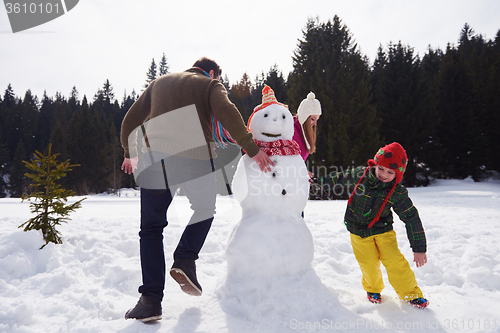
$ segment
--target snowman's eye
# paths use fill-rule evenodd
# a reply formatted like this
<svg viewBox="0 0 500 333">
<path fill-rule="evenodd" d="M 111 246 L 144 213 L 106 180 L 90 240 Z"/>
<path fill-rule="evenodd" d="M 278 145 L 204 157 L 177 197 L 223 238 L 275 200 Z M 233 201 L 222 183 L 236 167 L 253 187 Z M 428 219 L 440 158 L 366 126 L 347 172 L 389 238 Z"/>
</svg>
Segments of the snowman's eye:
<svg viewBox="0 0 500 333">
<path fill-rule="evenodd" d="M 266 113 L 265 112 L 264 117 L 268 117 L 268 114 Z"/>
<path fill-rule="evenodd" d="M 283 114 L 282 118 L 285 119 L 286 119 L 286 116 Z"/>
</svg>

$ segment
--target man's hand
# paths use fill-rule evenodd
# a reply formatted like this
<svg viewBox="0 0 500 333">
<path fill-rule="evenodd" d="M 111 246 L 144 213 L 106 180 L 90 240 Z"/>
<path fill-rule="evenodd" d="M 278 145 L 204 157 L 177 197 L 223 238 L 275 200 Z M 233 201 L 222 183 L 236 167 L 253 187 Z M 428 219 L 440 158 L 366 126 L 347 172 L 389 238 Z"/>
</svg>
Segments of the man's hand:
<svg viewBox="0 0 500 333">
<path fill-rule="evenodd" d="M 259 150 L 259 151 L 256 155 L 252 157 L 259 167 L 260 167 L 261 171 L 266 172 L 271 171 L 271 166 L 272 166 L 276 165 L 271 161 L 269 157 L 263 150 Z"/>
<path fill-rule="evenodd" d="M 123 171 L 128 174 L 132 174 L 137 168 L 138 162 L 138 156 L 137 156 L 133 158 L 125 158 L 122 164 L 121 169 L 121 170 L 125 170 Z"/>
<path fill-rule="evenodd" d="M 426 253 L 414 253 L 414 262 L 415 262 L 417 267 L 422 267 L 426 262 L 427 264 L 427 258 Z"/>
</svg>

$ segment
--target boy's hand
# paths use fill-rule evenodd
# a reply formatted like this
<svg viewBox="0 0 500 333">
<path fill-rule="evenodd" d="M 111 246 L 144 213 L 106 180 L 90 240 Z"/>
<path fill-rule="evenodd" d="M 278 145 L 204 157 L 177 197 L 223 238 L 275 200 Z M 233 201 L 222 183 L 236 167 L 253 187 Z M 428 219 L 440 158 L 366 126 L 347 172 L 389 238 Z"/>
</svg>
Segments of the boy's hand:
<svg viewBox="0 0 500 333">
<path fill-rule="evenodd" d="M 414 262 L 415 262 L 417 267 L 422 267 L 426 262 L 427 264 L 427 258 L 426 253 L 414 253 Z"/>
</svg>

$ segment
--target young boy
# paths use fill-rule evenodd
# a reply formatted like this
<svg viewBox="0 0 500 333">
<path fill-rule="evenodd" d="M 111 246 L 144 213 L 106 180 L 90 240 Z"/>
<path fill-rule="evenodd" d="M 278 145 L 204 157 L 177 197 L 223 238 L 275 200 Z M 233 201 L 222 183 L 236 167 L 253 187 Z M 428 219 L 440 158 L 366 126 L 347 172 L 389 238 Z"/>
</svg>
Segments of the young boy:
<svg viewBox="0 0 500 333">
<path fill-rule="evenodd" d="M 388 274 L 389 281 L 400 298 L 419 308 L 426 308 L 429 302 L 423 296 L 408 262 L 399 250 L 393 225 L 391 207 L 405 224 L 408 238 L 414 254 L 414 261 L 417 267 L 421 267 L 427 262 L 426 251 L 426 237 L 417 210 L 408 196 L 408 192 L 400 183 L 405 172 L 408 159 L 405 151 L 399 143 L 394 142 L 380 149 L 372 160 L 368 161 L 368 168 L 358 168 L 345 173 L 340 173 L 326 180 L 333 186 L 356 184 L 348 202 L 344 223 L 351 234 L 351 242 L 353 251 L 362 271 L 362 284 L 369 300 L 374 303 L 381 303 L 381 292 L 384 287 L 380 265 L 381 261 L 384 265 Z"/>
</svg>

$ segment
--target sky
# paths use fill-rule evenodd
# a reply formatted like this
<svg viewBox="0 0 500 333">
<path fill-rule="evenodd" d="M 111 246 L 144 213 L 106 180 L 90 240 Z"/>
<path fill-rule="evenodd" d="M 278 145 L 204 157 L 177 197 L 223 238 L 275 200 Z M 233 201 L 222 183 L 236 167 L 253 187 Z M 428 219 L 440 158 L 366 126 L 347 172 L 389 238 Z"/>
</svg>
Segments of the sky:
<svg viewBox="0 0 500 333">
<path fill-rule="evenodd" d="M 203 55 L 217 61 L 231 84 L 235 84 L 246 72 L 252 80 L 275 65 L 287 76 L 293 68 L 292 57 L 309 18 L 317 18 L 324 23 L 337 15 L 348 29 L 362 54 L 367 56 L 372 64 L 379 47 L 398 42 L 413 47 L 416 54 L 423 56 L 429 47 L 445 49 L 448 44 L 457 45 L 460 33 L 466 22 L 478 34 L 489 40 L 494 39 L 500 27 L 500 0 L 420 0 L 416 1 L 398 0 L 311 0 L 307 1 L 289 0 L 264 1 L 260 0 L 247 1 L 219 0 L 210 1 L 188 0 L 181 1 L 81 0 L 72 10 L 54 20 L 22 32 L 12 33 L 6 9 L 0 7 L 0 92 L 2 96 L 10 82 L 16 96 L 23 98 L 28 88 L 41 99 L 45 92 L 51 98 L 58 92 L 67 98 L 75 85 L 81 99 L 85 94 L 90 102 L 108 79 L 119 102 L 133 91 L 140 94 L 146 79 L 146 74 L 153 58 L 158 65 L 163 53 L 167 59 L 170 72 L 184 71 Z"/>
</svg>

